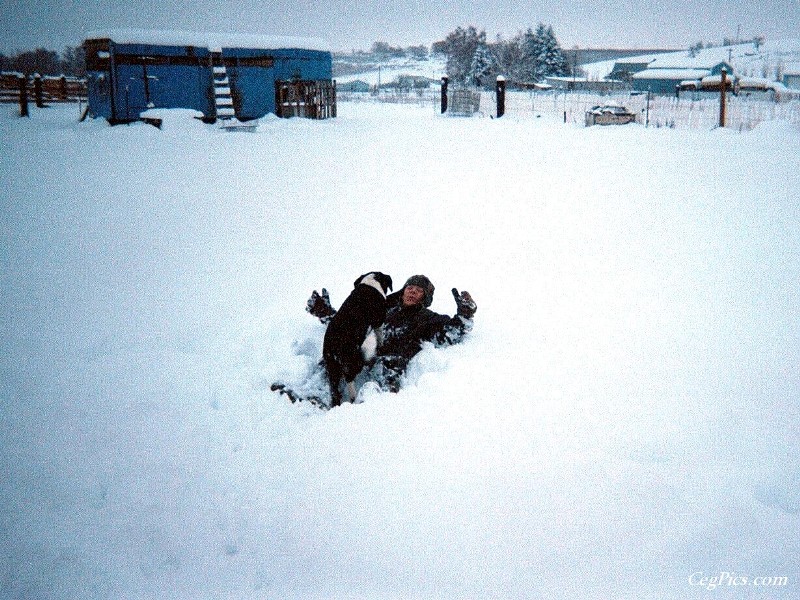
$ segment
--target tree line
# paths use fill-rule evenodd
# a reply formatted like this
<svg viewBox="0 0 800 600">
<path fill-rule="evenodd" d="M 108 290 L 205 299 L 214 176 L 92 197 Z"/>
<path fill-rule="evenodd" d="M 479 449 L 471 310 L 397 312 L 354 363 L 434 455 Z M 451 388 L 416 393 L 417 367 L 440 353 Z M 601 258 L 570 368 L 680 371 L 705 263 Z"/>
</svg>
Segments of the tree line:
<svg viewBox="0 0 800 600">
<path fill-rule="evenodd" d="M 513 84 L 521 84 L 541 82 L 548 76 L 565 76 L 571 73 L 570 66 L 551 26 L 540 23 L 535 29 L 529 28 L 506 41 L 498 36 L 495 42 L 487 42 L 485 30 L 478 31 L 473 25 L 466 28 L 459 27 L 443 40 L 433 44 L 432 51 L 444 55 L 447 59 L 447 76 L 453 82 L 482 87 L 492 87 L 497 76 L 503 76 Z"/>
<path fill-rule="evenodd" d="M 0 71 L 18 72 L 28 76 L 38 73 L 43 76 L 48 75 L 60 76 L 61 75 L 81 77 L 85 76 L 85 57 L 83 47 L 68 47 L 61 53 L 43 48 L 38 48 L 31 51 L 23 51 L 11 56 L 0 54 Z"/>
</svg>

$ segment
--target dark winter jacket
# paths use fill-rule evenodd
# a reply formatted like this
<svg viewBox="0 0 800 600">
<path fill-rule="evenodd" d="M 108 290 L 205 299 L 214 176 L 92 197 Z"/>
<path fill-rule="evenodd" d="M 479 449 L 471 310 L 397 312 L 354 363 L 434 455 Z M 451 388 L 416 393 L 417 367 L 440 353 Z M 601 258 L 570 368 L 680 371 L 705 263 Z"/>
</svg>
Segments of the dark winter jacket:
<svg viewBox="0 0 800 600">
<path fill-rule="evenodd" d="M 377 350 L 378 357 L 397 357 L 406 362 L 419 352 L 423 342 L 431 342 L 437 345 L 447 345 L 458 343 L 472 327 L 472 321 L 456 315 L 452 317 L 434 312 L 420 305 L 409 307 L 402 307 L 402 290 L 387 297 L 387 313 L 383 328 L 383 338 Z"/>
</svg>

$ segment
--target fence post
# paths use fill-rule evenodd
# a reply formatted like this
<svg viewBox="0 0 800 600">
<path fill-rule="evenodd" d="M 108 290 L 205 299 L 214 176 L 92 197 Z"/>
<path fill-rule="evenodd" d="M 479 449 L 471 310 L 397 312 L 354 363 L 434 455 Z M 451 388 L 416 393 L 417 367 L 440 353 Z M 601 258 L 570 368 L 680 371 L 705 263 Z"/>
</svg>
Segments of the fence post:
<svg viewBox="0 0 800 600">
<path fill-rule="evenodd" d="M 503 116 L 505 112 L 505 85 L 506 87 L 505 78 L 501 75 L 497 77 L 496 83 L 497 117 L 499 118 Z"/>
<path fill-rule="evenodd" d="M 726 98 L 727 76 L 727 71 L 723 68 L 721 71 L 720 101 L 719 122 L 719 126 L 723 128 L 725 127 L 726 115 Z"/>
<path fill-rule="evenodd" d="M 37 72 L 34 76 L 34 90 L 35 104 L 37 108 L 44 108 L 43 98 L 42 87 L 42 82 L 41 75 Z"/>
<path fill-rule="evenodd" d="M 65 101 L 68 99 L 67 86 L 67 80 L 65 74 L 60 77 L 59 90 L 60 98 Z"/>
<path fill-rule="evenodd" d="M 23 75 L 18 76 L 19 92 L 20 116 L 23 117 L 28 117 L 29 115 L 28 101 L 27 88 L 27 77 Z"/>
<path fill-rule="evenodd" d="M 441 77 L 441 113 L 443 114 L 447 111 L 448 103 L 447 92 L 448 94 L 448 77 Z"/>
</svg>

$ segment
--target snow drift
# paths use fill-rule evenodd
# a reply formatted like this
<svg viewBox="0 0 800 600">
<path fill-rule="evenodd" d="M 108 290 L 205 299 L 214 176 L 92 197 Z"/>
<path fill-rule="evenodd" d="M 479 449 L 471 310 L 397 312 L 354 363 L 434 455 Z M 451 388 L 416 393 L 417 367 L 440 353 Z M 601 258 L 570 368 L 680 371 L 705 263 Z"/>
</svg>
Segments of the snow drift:
<svg viewBox="0 0 800 600">
<path fill-rule="evenodd" d="M 735 598 L 796 598 L 800 473 L 797 363 L 800 356 L 797 130 L 777 122 L 746 132 L 573 127 L 541 119 L 448 119 L 429 108 L 343 104 L 338 119 L 322 122 L 264 119 L 254 134 L 224 132 L 177 113 L 159 130 L 144 124 L 111 128 L 100 122 L 78 123 L 73 106 L 36 110 L 24 121 L 4 107 L 0 122 L 2 195 L 2 315 L 0 595 L 9 598 L 453 598 L 686 599 L 716 593 Z M 272 380 L 299 380 L 319 357 L 323 327 L 302 310 L 311 290 L 326 286 L 338 306 L 356 275 L 377 268 L 399 281 L 423 272 L 438 285 L 433 310 L 454 313 L 450 287 L 469 290 L 478 303 L 475 329 L 463 344 L 445 349 L 426 347 L 412 364 L 400 394 L 364 390 L 361 403 L 324 413 L 289 403 L 268 389 Z"/>
</svg>

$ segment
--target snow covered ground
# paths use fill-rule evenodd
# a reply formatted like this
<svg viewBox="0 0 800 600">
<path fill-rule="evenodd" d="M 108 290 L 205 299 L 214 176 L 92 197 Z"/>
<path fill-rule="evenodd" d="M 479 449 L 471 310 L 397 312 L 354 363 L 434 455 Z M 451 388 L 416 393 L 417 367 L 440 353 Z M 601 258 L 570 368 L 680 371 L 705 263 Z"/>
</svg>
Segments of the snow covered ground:
<svg viewBox="0 0 800 600">
<path fill-rule="evenodd" d="M 175 112 L 160 130 L 145 124 L 110 128 L 101 121 L 78 123 L 74 105 L 33 110 L 31 119 L 16 119 L 13 106 L 0 107 L 2 337 L 0 402 L 0 598 L 509 598 L 578 599 L 797 598 L 800 593 L 800 408 L 798 289 L 800 262 L 798 130 L 784 123 L 764 123 L 751 132 L 576 127 L 545 118 L 461 119 L 440 117 L 432 107 L 340 104 L 338 119 L 321 122 L 264 118 L 255 133 L 226 133 Z M 324 413 L 289 403 L 269 390 L 272 380 L 298 381 L 318 357 L 323 327 L 302 310 L 311 290 L 326 286 L 338 306 L 358 274 L 375 269 L 390 273 L 398 284 L 414 273 L 425 273 L 438 285 L 433 310 L 453 314 L 451 287 L 470 290 L 478 304 L 475 329 L 463 344 L 445 349 L 426 348 L 411 366 L 404 389 L 396 395 L 367 390 L 359 403 Z"/>
</svg>

